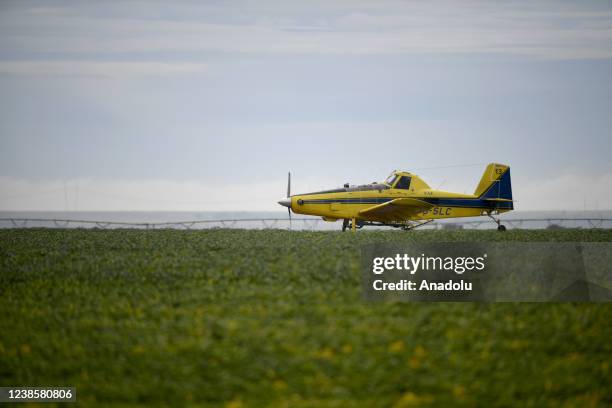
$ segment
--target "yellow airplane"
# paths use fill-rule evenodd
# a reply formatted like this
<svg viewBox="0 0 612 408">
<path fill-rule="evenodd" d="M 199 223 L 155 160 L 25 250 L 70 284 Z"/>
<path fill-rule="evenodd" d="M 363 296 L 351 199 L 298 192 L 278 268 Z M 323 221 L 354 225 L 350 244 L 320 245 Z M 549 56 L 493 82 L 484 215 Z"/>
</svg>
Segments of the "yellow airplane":
<svg viewBox="0 0 612 408">
<path fill-rule="evenodd" d="M 291 213 L 320 216 L 326 221 L 343 220 L 342 231 L 350 227 L 353 231 L 364 226 L 387 226 L 410 230 L 424 225 L 438 219 L 463 217 L 488 216 L 497 223 L 499 231 L 506 231 L 505 226 L 494 216 L 514 209 L 511 184 L 510 167 L 502 164 L 492 163 L 487 166 L 474 194 L 464 194 L 435 190 L 431 188 L 417 175 L 403 171 L 394 171 L 384 183 L 374 183 L 366 185 L 352 186 L 345 184 L 343 188 L 296 195 L 291 195 L 291 174 L 288 175 L 287 197 L 279 201 L 280 205 L 287 207 L 291 218 Z"/>
</svg>

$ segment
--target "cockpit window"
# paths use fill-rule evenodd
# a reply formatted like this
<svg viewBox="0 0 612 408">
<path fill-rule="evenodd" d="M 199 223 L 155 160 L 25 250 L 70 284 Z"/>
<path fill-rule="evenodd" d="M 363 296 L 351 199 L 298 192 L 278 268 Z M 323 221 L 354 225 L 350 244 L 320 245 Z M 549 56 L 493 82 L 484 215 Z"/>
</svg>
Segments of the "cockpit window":
<svg viewBox="0 0 612 408">
<path fill-rule="evenodd" d="M 398 177 L 396 174 L 393 174 L 389 176 L 389 178 L 384 182 L 390 186 L 393 186 Z"/>
<path fill-rule="evenodd" d="M 411 178 L 407 176 L 402 176 L 395 187 L 397 189 L 404 189 L 408 190 L 410 186 L 411 180 Z"/>
</svg>

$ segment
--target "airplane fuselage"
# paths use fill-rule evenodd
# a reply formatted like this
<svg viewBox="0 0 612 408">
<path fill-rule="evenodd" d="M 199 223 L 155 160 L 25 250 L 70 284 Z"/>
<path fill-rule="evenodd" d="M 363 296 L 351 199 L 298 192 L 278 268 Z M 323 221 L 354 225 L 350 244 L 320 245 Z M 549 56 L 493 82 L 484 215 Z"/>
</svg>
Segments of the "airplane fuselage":
<svg viewBox="0 0 612 408">
<path fill-rule="evenodd" d="M 298 214 L 320 216 L 329 222 L 344 218 L 345 226 L 349 219 L 354 229 L 355 223 L 370 223 L 404 227 L 404 224 L 416 223 L 422 225 L 424 221 L 447 218 L 470 217 L 497 214 L 513 210 L 513 202 L 509 166 L 492 162 L 487 167 L 473 194 L 463 194 L 431 189 L 418 175 L 402 171 L 394 171 L 385 182 L 351 187 L 347 183 L 343 188 L 296 195 L 290 195 L 290 178 L 289 178 L 287 198 L 278 202 Z M 501 230 L 505 229 L 499 220 L 495 220 Z"/>
<path fill-rule="evenodd" d="M 495 204 L 478 198 L 474 195 L 463 194 L 432 190 L 411 191 L 396 189 L 383 189 L 375 191 L 365 191 L 322 193 L 310 193 L 291 196 L 291 208 L 294 213 L 299 214 L 320 216 L 329 220 L 340 219 L 361 219 L 359 212 L 375 205 L 382 204 L 400 198 L 415 198 L 433 204 L 432 208 L 423 210 L 407 217 L 403 220 L 420 220 L 479 216 L 487 212 L 497 210 L 501 213 L 510 210 L 511 203 L 507 203 L 505 208 L 500 208 L 500 203 Z M 374 216 L 367 218 L 376 220 Z"/>
</svg>

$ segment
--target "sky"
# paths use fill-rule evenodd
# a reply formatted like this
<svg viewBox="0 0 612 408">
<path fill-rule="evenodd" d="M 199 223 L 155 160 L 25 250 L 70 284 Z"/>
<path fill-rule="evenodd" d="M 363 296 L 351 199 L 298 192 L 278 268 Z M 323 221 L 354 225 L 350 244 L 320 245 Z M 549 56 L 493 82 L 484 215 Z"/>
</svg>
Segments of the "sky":
<svg viewBox="0 0 612 408">
<path fill-rule="evenodd" d="M 612 210 L 612 2 L 404 1 L 219 1 L 199 2 L 114 1 L 102 2 L 32 1 L 0 1 L 0 210 L 78 211 L 159 210 L 163 211 L 278 210 L 276 202 L 285 195 L 287 171 L 293 172 L 292 193 L 384 180 L 395 168 L 420 174 L 433 188 L 472 193 L 489 161 L 511 165 L 516 210 Z"/>
</svg>

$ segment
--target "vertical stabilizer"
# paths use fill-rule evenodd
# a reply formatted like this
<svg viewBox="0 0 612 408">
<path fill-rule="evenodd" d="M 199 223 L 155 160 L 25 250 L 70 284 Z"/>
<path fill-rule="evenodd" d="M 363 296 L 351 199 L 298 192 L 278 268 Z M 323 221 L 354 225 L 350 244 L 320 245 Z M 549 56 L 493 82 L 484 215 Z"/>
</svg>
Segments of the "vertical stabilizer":
<svg viewBox="0 0 612 408">
<path fill-rule="evenodd" d="M 510 167 L 506 165 L 494 163 L 492 163 L 487 166 L 474 194 L 481 199 L 505 201 L 513 201 L 510 172 Z"/>
</svg>

